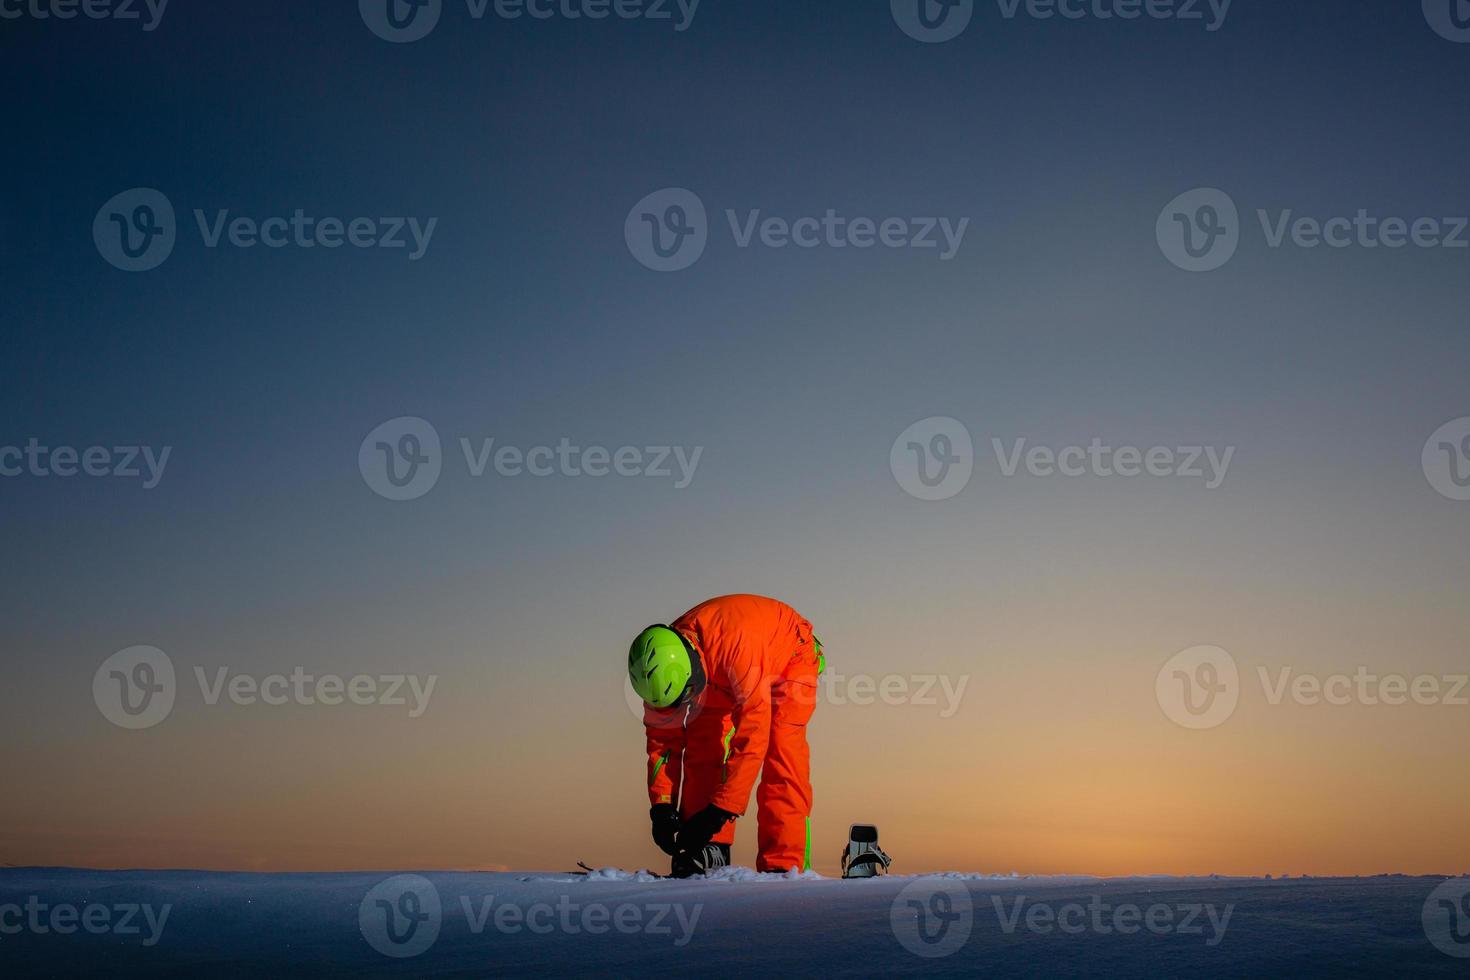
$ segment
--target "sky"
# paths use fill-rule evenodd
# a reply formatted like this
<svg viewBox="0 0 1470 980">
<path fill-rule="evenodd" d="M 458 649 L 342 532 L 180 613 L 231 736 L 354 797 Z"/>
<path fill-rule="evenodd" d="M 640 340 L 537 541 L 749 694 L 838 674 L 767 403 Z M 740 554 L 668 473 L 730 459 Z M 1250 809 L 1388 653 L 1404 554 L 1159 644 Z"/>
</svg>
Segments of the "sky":
<svg viewBox="0 0 1470 980">
<path fill-rule="evenodd" d="M 424 37 L 396 36 L 373 4 L 139 5 L 140 20 L 39 17 L 46 4 L 0 0 L 0 80 L 12 94 L 0 131 L 3 365 L 0 389 L 1 691 L 0 864 L 277 870 L 638 867 L 663 860 L 648 839 L 643 740 L 622 673 L 631 636 L 711 596 L 745 591 L 780 597 L 817 625 L 830 665 L 812 726 L 815 867 L 831 873 L 850 822 L 878 823 L 897 872 L 1455 874 L 1470 870 L 1462 752 L 1469 711 L 1470 505 L 1455 478 L 1470 470 L 1466 159 L 1470 50 L 1428 3 L 1199 4 L 1199 19 L 1038 15 L 980 1 L 960 34 L 938 41 L 897 2 L 666 5 L 670 18 L 509 17 L 451 0 Z M 113 670 L 138 681 L 136 647 L 157 649 L 174 672 L 171 709 L 145 727 L 117 712 Z M 383 678 L 361 704 L 249 693 L 289 675 Z M 1159 476 L 1085 450 L 1094 443 L 1158 455 Z M 1219 713 L 1188 692 L 1229 667 Z M 753 863 L 754 819 L 741 821 L 735 860 Z M 1301 218 L 1335 225 L 1342 247 L 1319 245 Z M 1393 705 L 1392 674 L 1425 696 Z"/>
</svg>

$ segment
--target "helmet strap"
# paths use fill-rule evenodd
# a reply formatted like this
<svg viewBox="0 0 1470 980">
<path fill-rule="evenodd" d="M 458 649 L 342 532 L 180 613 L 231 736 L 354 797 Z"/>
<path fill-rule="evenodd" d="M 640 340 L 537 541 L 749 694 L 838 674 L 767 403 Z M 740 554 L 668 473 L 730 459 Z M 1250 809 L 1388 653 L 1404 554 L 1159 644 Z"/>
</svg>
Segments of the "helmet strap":
<svg viewBox="0 0 1470 980">
<path fill-rule="evenodd" d="M 685 639 L 685 646 L 689 653 L 691 666 L 691 676 L 688 684 L 691 698 L 696 697 L 701 693 L 706 685 L 707 677 L 699 652 Z"/>
<path fill-rule="evenodd" d="M 681 697 L 681 702 L 686 704 L 701 693 L 707 684 L 707 677 L 700 653 L 687 637 L 682 633 L 669 627 L 682 641 L 690 659 L 691 675 L 686 685 L 686 691 Z"/>
</svg>

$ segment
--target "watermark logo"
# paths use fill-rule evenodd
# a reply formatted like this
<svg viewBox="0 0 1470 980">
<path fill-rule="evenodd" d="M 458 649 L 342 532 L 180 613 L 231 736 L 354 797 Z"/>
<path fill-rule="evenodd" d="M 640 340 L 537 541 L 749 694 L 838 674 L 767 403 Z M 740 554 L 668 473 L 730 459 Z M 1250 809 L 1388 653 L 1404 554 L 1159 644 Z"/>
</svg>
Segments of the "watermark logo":
<svg viewBox="0 0 1470 980">
<path fill-rule="evenodd" d="M 1458 43 L 1470 43 L 1470 0 L 1421 0 L 1425 18 L 1433 30 L 1443 38 Z"/>
<path fill-rule="evenodd" d="M 359 8 L 362 19 L 370 31 L 382 39 L 391 43 L 411 43 L 422 39 L 435 29 L 442 13 L 443 0 L 359 0 Z"/>
<path fill-rule="evenodd" d="M 1470 415 L 1447 422 L 1433 433 L 1424 445 L 1421 461 L 1424 474 L 1431 486 L 1441 495 L 1451 500 L 1470 501 Z"/>
<path fill-rule="evenodd" d="M 946 957 L 960 950 L 970 937 L 974 922 L 973 903 L 968 889 L 961 883 L 947 879 L 920 878 L 905 886 L 894 899 L 890 909 L 890 927 L 897 941 L 909 952 L 926 959 Z"/>
<path fill-rule="evenodd" d="M 1176 266 L 1189 272 L 1208 272 L 1222 267 L 1233 257 L 1240 243 L 1241 233 L 1238 209 L 1229 195 L 1217 188 L 1198 188 L 1177 196 L 1161 211 L 1156 224 L 1156 235 L 1159 246 L 1165 257 Z"/>
<path fill-rule="evenodd" d="M 647 195 L 632 208 L 625 221 L 625 240 L 630 253 L 645 267 L 658 272 L 674 272 L 689 268 L 702 256 L 708 243 L 709 227 L 705 205 L 694 192 L 681 188 L 667 188 Z"/>
<path fill-rule="evenodd" d="M 964 424 L 954 418 L 938 416 L 924 419 L 909 426 L 895 440 L 890 451 L 890 469 L 899 486 L 912 497 L 927 501 L 938 501 L 953 497 L 966 488 L 973 474 L 975 456 L 971 434 Z"/>
<path fill-rule="evenodd" d="M 359 451 L 359 468 L 365 482 L 378 495 L 393 501 L 404 501 L 419 498 L 433 489 L 441 474 L 443 458 L 439 436 L 434 426 L 420 417 L 399 417 L 378 425 L 362 442 Z"/>
<path fill-rule="evenodd" d="M 443 914 L 440 896 L 432 882 L 420 875 L 398 875 L 378 883 L 362 899 L 359 909 L 359 928 L 364 938 L 373 949 L 386 956 L 396 958 L 411 958 L 426 952 L 437 940 L 442 924 Z"/>
<path fill-rule="evenodd" d="M 1217 646 L 1201 645 L 1184 650 L 1170 658 L 1157 673 L 1155 691 L 1158 703 L 1167 717 L 1182 727 L 1199 730 L 1217 727 L 1229 719 L 1237 707 L 1241 688 L 1237 663 L 1228 652 Z"/>
<path fill-rule="evenodd" d="M 892 16 L 897 24 L 909 37 L 924 43 L 943 43 L 958 37 L 969 25 L 974 13 L 974 0 L 890 0 Z"/>
<path fill-rule="evenodd" d="M 106 719 L 118 727 L 135 730 L 150 728 L 164 721 L 172 711 L 177 693 L 176 675 L 172 661 L 163 651 L 151 646 L 134 646 L 117 652 L 107 658 L 94 674 L 92 689 L 95 704 Z"/>
<path fill-rule="evenodd" d="M 143 272 L 159 267 L 172 253 L 176 244 L 177 230 L 174 208 L 168 198 L 156 189 L 139 187 L 117 194 L 101 207 L 94 218 L 93 231 L 94 242 L 101 256 L 114 267 L 127 272 Z"/>
<path fill-rule="evenodd" d="M 1426 935 L 1434 946 L 1447 955 L 1458 958 L 1470 958 L 1470 877 L 1461 877 L 1443 882 L 1427 897 L 1422 910 L 1422 924 Z"/>
</svg>

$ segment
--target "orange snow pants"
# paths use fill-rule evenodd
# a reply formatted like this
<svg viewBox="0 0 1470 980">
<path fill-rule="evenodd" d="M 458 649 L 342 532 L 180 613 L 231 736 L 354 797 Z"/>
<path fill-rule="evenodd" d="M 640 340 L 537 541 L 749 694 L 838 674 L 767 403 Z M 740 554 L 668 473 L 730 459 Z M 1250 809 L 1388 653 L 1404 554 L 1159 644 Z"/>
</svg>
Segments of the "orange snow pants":
<svg viewBox="0 0 1470 980">
<path fill-rule="evenodd" d="M 779 872 L 810 868 L 810 818 L 813 800 L 807 726 L 816 706 L 818 678 L 818 658 L 814 653 L 794 658 L 771 688 L 772 715 L 769 742 L 756 794 L 757 814 L 758 872 Z M 734 734 L 733 707 L 726 698 L 712 699 L 688 723 L 683 761 L 682 817 L 688 818 L 708 805 L 723 783 L 730 741 Z M 734 842 L 736 821 L 730 821 L 712 840 L 726 844 Z"/>
</svg>

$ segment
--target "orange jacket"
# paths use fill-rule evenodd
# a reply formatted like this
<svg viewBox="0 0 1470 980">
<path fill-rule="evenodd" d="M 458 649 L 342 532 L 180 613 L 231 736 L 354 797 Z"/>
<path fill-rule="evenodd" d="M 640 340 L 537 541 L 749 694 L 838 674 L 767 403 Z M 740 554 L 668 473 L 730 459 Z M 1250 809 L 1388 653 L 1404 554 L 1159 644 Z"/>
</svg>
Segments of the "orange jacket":
<svg viewBox="0 0 1470 980">
<path fill-rule="evenodd" d="M 660 710 L 645 705 L 650 801 L 677 803 L 688 731 L 685 721 L 708 712 L 732 716 L 733 730 L 726 729 L 725 779 L 711 802 L 729 812 L 743 815 L 765 759 L 771 728 L 771 686 L 796 656 L 813 648 L 812 625 L 791 607 L 777 600 L 753 595 L 733 595 L 711 599 L 695 607 L 670 625 L 696 649 L 706 673 L 707 686 L 688 708 Z"/>
</svg>

